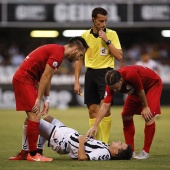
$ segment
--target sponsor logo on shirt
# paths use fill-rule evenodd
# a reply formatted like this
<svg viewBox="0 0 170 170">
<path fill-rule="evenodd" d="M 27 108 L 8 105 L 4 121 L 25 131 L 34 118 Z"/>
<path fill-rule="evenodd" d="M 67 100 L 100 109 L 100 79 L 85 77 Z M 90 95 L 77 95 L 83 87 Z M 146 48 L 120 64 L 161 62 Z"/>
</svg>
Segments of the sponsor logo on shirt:
<svg viewBox="0 0 170 170">
<path fill-rule="evenodd" d="M 56 68 L 58 64 L 58 62 L 56 61 L 54 62 L 53 63 L 53 67 L 55 67 Z"/>
</svg>

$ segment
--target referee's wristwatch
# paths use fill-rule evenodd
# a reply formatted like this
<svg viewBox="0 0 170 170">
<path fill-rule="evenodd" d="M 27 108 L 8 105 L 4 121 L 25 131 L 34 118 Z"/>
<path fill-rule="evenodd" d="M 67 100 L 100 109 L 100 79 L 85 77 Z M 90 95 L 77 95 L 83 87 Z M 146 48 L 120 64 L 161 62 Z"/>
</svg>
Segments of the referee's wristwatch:
<svg viewBox="0 0 170 170">
<path fill-rule="evenodd" d="M 111 40 L 109 40 L 106 42 L 106 46 L 107 45 L 111 44 Z"/>
</svg>

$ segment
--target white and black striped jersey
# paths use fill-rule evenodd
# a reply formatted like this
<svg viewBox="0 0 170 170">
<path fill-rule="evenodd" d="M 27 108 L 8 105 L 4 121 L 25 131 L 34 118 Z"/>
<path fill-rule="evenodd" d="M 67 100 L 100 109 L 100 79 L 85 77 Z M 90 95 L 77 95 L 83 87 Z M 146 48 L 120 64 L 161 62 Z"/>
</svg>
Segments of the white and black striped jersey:
<svg viewBox="0 0 170 170">
<path fill-rule="evenodd" d="M 79 142 L 78 140 L 79 134 L 76 130 L 66 127 L 55 127 L 51 135 L 50 141 L 50 145 L 54 151 L 55 151 L 60 154 L 69 154 L 70 157 L 76 159 L 74 158 L 78 158 L 78 154 Z M 109 160 L 112 158 L 108 149 L 108 145 L 102 142 L 91 138 L 85 144 L 85 150 L 87 157 L 88 155 L 89 160 Z"/>
</svg>

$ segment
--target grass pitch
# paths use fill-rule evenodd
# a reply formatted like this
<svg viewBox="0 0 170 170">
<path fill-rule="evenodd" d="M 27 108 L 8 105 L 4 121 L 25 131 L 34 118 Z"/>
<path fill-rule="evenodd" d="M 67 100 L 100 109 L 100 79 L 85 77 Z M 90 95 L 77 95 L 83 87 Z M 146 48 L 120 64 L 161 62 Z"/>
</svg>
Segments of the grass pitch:
<svg viewBox="0 0 170 170">
<path fill-rule="evenodd" d="M 0 170 L 53 170 L 55 169 L 60 170 L 107 170 L 111 169 L 118 170 L 151 170 L 170 169 L 170 107 L 162 107 L 162 113 L 160 117 L 156 119 L 156 131 L 153 143 L 150 152 L 150 158 L 145 160 L 137 160 L 123 161 L 125 160 L 117 161 L 86 161 L 80 162 L 75 160 L 71 160 L 67 155 L 62 156 L 57 154 L 50 148 L 46 147 L 44 151 L 44 155 L 55 159 L 51 162 L 39 162 L 17 161 L 10 161 L 7 159 L 11 156 L 14 156 L 17 152 L 21 150 L 21 139 L 23 122 L 25 118 L 25 112 L 17 112 L 14 110 L 1 110 L 0 113 Z M 74 128 L 80 132 L 81 134 L 85 134 L 89 128 L 88 121 L 88 113 L 86 107 L 73 107 L 68 109 L 64 110 L 51 109 L 49 114 L 61 120 L 65 124 L 70 127 Z M 124 141 L 123 133 L 122 128 L 121 114 L 122 107 L 112 107 L 112 125 L 110 139 L 110 143 L 112 140 L 117 141 Z M 135 147 L 137 153 L 141 151 L 143 144 L 143 140 L 144 122 L 140 116 L 135 116 L 134 119 L 136 129 L 135 142 Z"/>
</svg>

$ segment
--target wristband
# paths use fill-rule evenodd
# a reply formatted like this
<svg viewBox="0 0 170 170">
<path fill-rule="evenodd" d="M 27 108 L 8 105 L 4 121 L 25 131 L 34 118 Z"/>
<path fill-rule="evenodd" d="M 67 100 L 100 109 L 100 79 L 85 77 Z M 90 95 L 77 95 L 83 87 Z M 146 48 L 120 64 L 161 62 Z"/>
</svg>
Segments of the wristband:
<svg viewBox="0 0 170 170">
<path fill-rule="evenodd" d="M 49 102 L 50 96 L 44 96 L 44 102 Z"/>
</svg>

